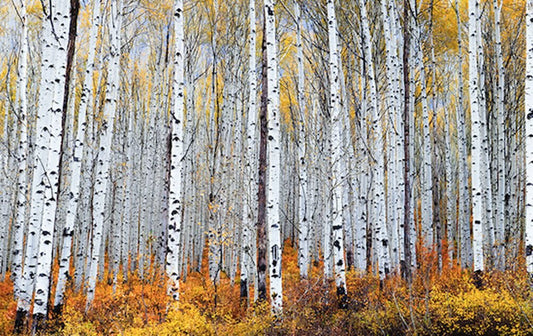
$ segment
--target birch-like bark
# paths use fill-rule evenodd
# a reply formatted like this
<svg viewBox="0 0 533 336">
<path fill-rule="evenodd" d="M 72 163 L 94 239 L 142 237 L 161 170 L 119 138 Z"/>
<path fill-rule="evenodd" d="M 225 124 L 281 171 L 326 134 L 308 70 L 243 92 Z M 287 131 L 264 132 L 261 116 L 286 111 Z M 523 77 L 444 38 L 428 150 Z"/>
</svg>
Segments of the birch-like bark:
<svg viewBox="0 0 533 336">
<path fill-rule="evenodd" d="M 480 167 L 482 158 L 481 127 L 479 100 L 479 83 L 477 51 L 477 43 L 478 27 L 477 22 L 479 19 L 478 12 L 479 2 L 476 0 L 468 0 L 469 20 L 469 85 L 470 107 L 472 126 L 471 134 L 472 150 L 471 166 L 472 192 L 473 243 L 473 265 L 474 271 L 484 271 L 483 240 L 483 224 L 484 211 L 482 189 L 482 183 Z"/>
<path fill-rule="evenodd" d="M 458 252 L 461 266 L 464 268 L 471 266 L 472 262 L 472 245 L 470 231 L 470 210 L 469 187 L 469 172 L 467 160 L 466 123 L 466 119 L 463 98 L 463 70 L 462 41 L 461 31 L 462 27 L 459 8 L 459 1 L 455 0 L 455 9 L 458 33 L 457 37 L 458 49 L 458 85 L 456 114 L 457 124 L 458 168 L 458 185 L 459 189 L 458 196 L 458 240 L 459 238 Z"/>
<path fill-rule="evenodd" d="M 343 202 L 343 185 L 345 182 L 345 171 L 343 171 L 341 162 L 343 154 L 342 137 L 343 123 L 342 112 L 340 106 L 339 62 L 337 34 L 337 22 L 335 14 L 335 5 L 333 0 L 328 0 L 327 5 L 329 51 L 330 92 L 329 109 L 332 126 L 331 132 L 332 158 L 332 168 L 331 177 L 333 192 L 331 215 L 333 242 L 333 256 L 335 276 L 335 280 L 337 288 L 337 294 L 341 297 L 346 294 L 345 262 L 344 258 L 344 241 L 343 214 L 342 208 Z"/>
<path fill-rule="evenodd" d="M 528 0 L 526 4 L 526 69 L 525 92 L 525 104 L 526 140 L 526 219 L 525 238 L 526 264 L 530 277 L 533 273 L 533 0 Z"/>
<path fill-rule="evenodd" d="M 80 104 L 78 111 L 78 123 L 70 167 L 72 176 L 70 183 L 70 188 L 68 205 L 63 233 L 63 240 L 59 265 L 59 271 L 54 300 L 54 307 L 58 308 L 64 304 L 64 292 L 69 273 L 69 269 L 71 257 L 71 248 L 75 221 L 77 217 L 77 211 L 80 193 L 81 171 L 85 144 L 86 124 L 86 116 L 89 98 L 88 97 L 93 95 L 93 77 L 95 52 L 96 48 L 91 47 L 89 50 Z M 94 5 L 89 40 L 89 46 L 94 46 L 98 35 L 101 3 L 98 0 Z"/>
<path fill-rule="evenodd" d="M 299 259 L 298 259 L 301 278 L 307 278 L 310 261 L 309 248 L 309 223 L 308 219 L 307 184 L 306 140 L 305 127 L 305 117 L 306 113 L 305 96 L 305 76 L 303 56 L 302 27 L 302 16 L 300 4 L 296 2 L 294 9 L 294 14 L 296 18 L 297 32 L 296 51 L 298 74 L 297 91 L 298 113 L 299 120 L 298 125 L 298 168 L 299 188 L 298 198 L 299 242 Z"/>
<path fill-rule="evenodd" d="M 54 94 L 49 110 L 49 140 L 47 161 L 46 165 L 48 185 L 46 189 L 39 240 L 38 259 L 36 271 L 34 304 L 33 311 L 33 328 L 38 331 L 42 327 L 41 322 L 46 319 L 48 308 L 48 299 L 50 292 L 53 240 L 58 195 L 59 171 L 62 134 L 62 122 L 67 59 L 68 30 L 70 19 L 70 1 L 63 0 L 57 2 L 49 9 L 52 13 L 55 30 L 50 21 L 50 33 L 48 43 L 54 43 L 55 49 L 54 61 L 57 67 L 54 78 Z"/>
<path fill-rule="evenodd" d="M 169 227 L 167 248 L 166 271 L 169 278 L 168 292 L 176 302 L 179 298 L 179 286 L 180 274 L 178 258 L 181 245 L 181 231 L 182 207 L 181 197 L 183 166 L 182 158 L 183 154 L 183 129 L 184 107 L 184 42 L 183 9 L 183 0 L 176 0 L 174 12 L 174 32 L 175 36 L 174 67 L 173 89 L 171 123 L 172 127 L 171 146 L 169 197 Z"/>
<path fill-rule="evenodd" d="M 257 103 L 256 44 L 256 17 L 255 0 L 249 0 L 249 29 L 248 64 L 248 88 L 249 92 L 248 111 L 246 127 L 245 148 L 245 171 L 247 184 L 248 196 L 243 198 L 243 218 L 241 255 L 240 294 L 241 299 L 248 298 L 249 283 L 253 261 L 252 257 L 251 239 L 257 211 L 257 172 L 255 163 L 257 162 Z"/>
<path fill-rule="evenodd" d="M 22 32 L 20 43 L 20 47 L 18 65 L 18 77 L 17 84 L 19 139 L 17 150 L 17 168 L 18 172 L 16 213 L 13 236 L 14 242 L 12 265 L 11 269 L 14 286 L 14 297 L 18 301 L 22 283 L 22 267 L 25 229 L 26 225 L 26 212 L 28 204 L 27 194 L 28 190 L 27 184 L 28 178 L 27 168 L 28 164 L 27 156 L 28 148 L 27 137 L 28 139 L 28 129 L 27 125 L 28 119 L 27 88 L 28 76 L 27 78 L 28 60 L 28 30 L 27 21 L 26 0 L 20 0 L 19 15 L 20 15 Z"/>
<path fill-rule="evenodd" d="M 495 94 L 497 119 L 497 130 L 498 134 L 497 143 L 497 178 L 498 184 L 496 197 L 494 197 L 495 203 L 495 231 L 496 259 L 496 268 L 503 270 L 505 263 L 505 224 L 507 220 L 505 213 L 506 170 L 505 159 L 506 144 L 505 123 L 505 91 L 505 68 L 503 64 L 501 33 L 501 10 L 503 1 L 493 0 L 494 12 L 494 24 L 495 52 L 498 77 Z"/>
<path fill-rule="evenodd" d="M 384 279 L 390 271 L 390 259 L 387 232 L 385 208 L 385 181 L 384 170 L 382 117 L 379 112 L 378 105 L 378 98 L 375 73 L 372 54 L 372 40 L 369 25 L 369 19 L 367 13 L 366 4 L 364 0 L 360 0 L 361 18 L 365 42 L 364 51 L 368 69 L 368 81 L 370 88 L 370 101 L 371 119 L 372 141 L 370 151 L 371 168 L 373 173 L 373 178 L 371 192 L 371 222 L 373 233 L 374 247 L 377 252 L 378 266 L 378 271 L 380 279 Z"/>
<path fill-rule="evenodd" d="M 44 196 L 48 183 L 46 179 L 46 165 L 48 161 L 48 152 L 50 134 L 48 130 L 50 126 L 50 120 L 52 101 L 54 97 L 54 79 L 58 73 L 58 65 L 54 63 L 56 52 L 56 48 L 51 25 L 50 8 L 47 9 L 49 15 L 45 17 L 42 28 L 41 75 L 37 119 L 35 129 L 37 133 L 33 154 L 33 161 L 30 166 L 33 174 L 30 198 L 30 216 L 28 225 L 22 282 L 19 299 L 17 303 L 17 314 L 15 324 L 15 332 L 21 332 L 27 314 L 30 308 L 33 293 L 37 262 L 38 245 L 44 205 Z"/>
<path fill-rule="evenodd" d="M 111 9 L 109 21 L 110 41 L 110 55 L 108 77 L 106 88 L 106 95 L 104 107 L 102 125 L 99 148 L 96 167 L 96 177 L 93 200 L 93 212 L 94 222 L 91 240 L 91 252 L 90 267 L 88 277 L 87 300 L 86 309 L 90 308 L 94 297 L 100 258 L 103 253 L 101 247 L 103 240 L 106 209 L 106 194 L 110 180 L 110 168 L 111 148 L 115 116 L 117 107 L 120 66 L 120 44 L 121 18 L 121 4 L 120 0 L 113 0 L 111 3 Z"/>
<path fill-rule="evenodd" d="M 281 137 L 280 124 L 277 49 L 274 7 L 274 0 L 265 0 L 264 7 L 267 65 L 267 79 L 268 83 L 267 88 L 268 92 L 267 96 L 268 140 L 267 147 L 268 157 L 266 193 L 267 199 L 267 206 L 266 215 L 268 231 L 269 259 L 270 293 L 272 310 L 276 314 L 282 314 L 282 301 L 283 297 L 282 290 L 281 263 L 281 257 L 280 208 L 281 155 L 280 144 Z"/>
<path fill-rule="evenodd" d="M 420 72 L 421 98 L 422 103 L 423 137 L 422 165 L 421 190 L 422 195 L 421 204 L 421 216 L 422 240 L 426 248 L 431 248 L 433 243 L 433 184 L 432 161 L 432 152 L 433 148 L 431 139 L 429 121 L 429 111 L 426 87 L 426 83 L 425 68 L 423 59 L 421 25 L 415 25 L 417 40 L 416 47 L 415 60 Z"/>
</svg>

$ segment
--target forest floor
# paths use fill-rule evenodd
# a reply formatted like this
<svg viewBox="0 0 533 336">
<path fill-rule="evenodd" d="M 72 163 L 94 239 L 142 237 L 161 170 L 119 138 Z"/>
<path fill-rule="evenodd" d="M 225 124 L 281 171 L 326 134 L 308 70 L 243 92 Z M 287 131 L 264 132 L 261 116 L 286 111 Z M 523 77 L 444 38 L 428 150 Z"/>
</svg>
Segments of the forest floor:
<svg viewBox="0 0 533 336">
<path fill-rule="evenodd" d="M 240 300 L 238 277 L 234 285 L 224 274 L 216 288 L 209 279 L 205 268 L 200 272 L 189 272 L 186 282 L 182 283 L 179 309 L 167 312 L 168 299 L 163 278 L 154 276 L 143 281 L 132 275 L 127 282 L 120 281 L 114 293 L 111 281 L 101 281 L 98 285 L 92 309 L 85 313 L 85 295 L 68 291 L 66 304 L 62 315 L 51 320 L 47 335 L 298 335 L 533 335 L 533 295 L 527 273 L 524 268 L 483 274 L 481 287 L 474 285 L 473 277 L 466 271 L 446 266 L 439 272 L 436 258 L 430 253 L 423 259 L 410 286 L 396 275 L 382 282 L 374 276 L 357 274 L 354 270 L 347 273 L 348 300 L 345 308 L 340 308 L 335 294 L 334 283 L 323 281 L 321 265 L 313 265 L 309 279 L 300 281 L 296 251 L 287 243 L 283 257 L 284 315 L 280 318 L 273 318 L 265 304 L 248 304 Z M 0 283 L 0 335 L 12 335 L 16 306 L 12 296 L 12 282 L 7 280 Z"/>
</svg>

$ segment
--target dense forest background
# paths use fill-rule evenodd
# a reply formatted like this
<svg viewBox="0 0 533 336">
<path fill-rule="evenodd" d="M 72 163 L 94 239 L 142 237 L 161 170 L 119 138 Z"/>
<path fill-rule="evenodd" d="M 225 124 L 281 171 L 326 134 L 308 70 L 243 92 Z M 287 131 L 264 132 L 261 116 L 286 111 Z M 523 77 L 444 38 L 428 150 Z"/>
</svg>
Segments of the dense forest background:
<svg viewBox="0 0 533 336">
<path fill-rule="evenodd" d="M 0 255 L 0 334 L 136 335 L 213 334 L 298 334 L 527 335 L 533 333 L 532 277 L 533 271 L 533 0 L 418 0 L 346 1 L 92 0 L 5 0 L 0 7 Z"/>
</svg>

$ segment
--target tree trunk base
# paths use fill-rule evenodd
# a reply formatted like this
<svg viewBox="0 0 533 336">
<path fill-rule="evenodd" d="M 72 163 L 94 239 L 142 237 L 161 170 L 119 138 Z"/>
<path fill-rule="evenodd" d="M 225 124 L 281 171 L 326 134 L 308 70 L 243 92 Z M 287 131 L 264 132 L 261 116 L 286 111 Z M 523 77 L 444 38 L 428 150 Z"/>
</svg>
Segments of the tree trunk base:
<svg viewBox="0 0 533 336">
<path fill-rule="evenodd" d="M 46 326 L 47 318 L 46 320 L 46 315 L 39 313 L 33 315 L 32 330 L 32 335 L 39 335 L 47 329 Z"/>
<path fill-rule="evenodd" d="M 27 316 L 28 312 L 26 310 L 18 309 L 17 308 L 16 314 L 14 328 L 14 334 L 21 334 L 24 332 L 25 326 L 27 322 Z"/>
<path fill-rule="evenodd" d="M 473 276 L 473 282 L 474 286 L 478 289 L 483 289 L 483 271 L 479 270 L 478 270 L 474 272 L 472 278 Z"/>
<path fill-rule="evenodd" d="M 246 306 L 248 303 L 248 281 L 245 279 L 240 281 L 240 298 L 241 304 Z"/>
<path fill-rule="evenodd" d="M 347 309 L 348 307 L 348 303 L 349 301 L 348 296 L 343 286 L 339 286 L 337 287 L 337 291 L 338 305 L 339 309 Z"/>
</svg>

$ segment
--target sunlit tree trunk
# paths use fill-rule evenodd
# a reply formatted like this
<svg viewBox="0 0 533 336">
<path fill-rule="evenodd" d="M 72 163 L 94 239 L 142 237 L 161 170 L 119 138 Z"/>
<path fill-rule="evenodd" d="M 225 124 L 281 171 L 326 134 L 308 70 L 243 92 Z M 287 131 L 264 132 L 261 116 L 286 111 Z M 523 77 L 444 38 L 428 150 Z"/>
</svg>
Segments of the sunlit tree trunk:
<svg viewBox="0 0 533 336">
<path fill-rule="evenodd" d="M 241 257 L 240 294 L 241 298 L 247 300 L 253 260 L 252 258 L 251 233 L 256 221 L 257 205 L 257 172 L 256 168 L 257 156 L 257 103 L 256 44 L 256 17 L 255 0 L 250 0 L 249 5 L 249 29 L 248 64 L 248 88 L 249 92 L 248 113 L 246 122 L 245 153 L 245 179 L 248 193 L 243 199 L 243 217 Z"/>
<path fill-rule="evenodd" d="M 479 100 L 479 83 L 477 49 L 477 42 L 478 28 L 477 21 L 479 20 L 478 11 L 479 4 L 477 0 L 468 0 L 469 22 L 469 84 L 470 106 L 472 126 L 471 136 L 472 148 L 472 153 L 471 164 L 472 170 L 471 174 L 472 184 L 472 207 L 473 229 L 473 263 L 474 271 L 484 271 L 483 236 L 483 224 L 484 211 L 482 189 L 482 173 L 480 170 L 482 166 L 482 141 Z"/>
<path fill-rule="evenodd" d="M 274 6 L 274 0 L 265 0 L 264 5 L 266 45 L 265 51 L 267 56 L 267 92 L 268 141 L 267 145 L 268 159 L 266 191 L 267 201 L 266 217 L 268 230 L 269 260 L 270 292 L 272 310 L 276 314 L 282 314 L 282 299 L 281 256 L 280 209 L 281 154 L 280 147 L 281 134 L 280 127 L 279 95 L 276 34 Z"/>
<path fill-rule="evenodd" d="M 91 250 L 90 267 L 88 277 L 87 300 L 87 310 L 91 305 L 94 297 L 100 259 L 101 255 L 105 252 L 101 249 L 104 236 L 104 228 L 106 217 L 106 194 L 110 180 L 110 172 L 111 148 L 115 116 L 117 107 L 120 66 L 120 49 L 121 13 L 121 4 L 120 0 L 113 0 L 111 3 L 111 10 L 109 20 L 110 42 L 110 57 L 102 124 L 101 129 L 100 141 L 96 167 L 96 177 L 94 194 L 93 199 L 93 210 L 94 222 L 91 240 Z"/>
<path fill-rule="evenodd" d="M 179 297 L 179 284 L 180 274 L 178 258 L 181 245 L 181 222 L 182 218 L 181 189 L 182 178 L 183 134 L 184 100 L 184 38 L 183 15 L 183 0 L 176 0 L 174 12 L 174 30 L 176 47 L 174 53 L 174 61 L 173 98 L 172 104 L 171 123 L 172 127 L 171 146 L 169 204 L 169 228 L 167 248 L 167 256 L 166 265 L 169 278 L 168 293 L 177 301 Z"/>
<path fill-rule="evenodd" d="M 343 151 L 342 141 L 343 119 L 340 103 L 339 62 L 337 35 L 337 22 L 335 14 L 335 5 L 333 0 L 328 0 L 327 4 L 329 52 L 330 92 L 329 108 L 332 127 L 331 131 L 332 161 L 332 168 L 331 177 L 333 192 L 331 215 L 333 242 L 333 256 L 337 293 L 340 297 L 346 294 L 345 260 L 344 257 L 344 241 L 343 214 L 343 185 L 345 182 L 345 172 L 342 168 L 341 160 L 344 160 L 342 151 Z"/>
<path fill-rule="evenodd" d="M 364 51 L 368 69 L 368 81 L 370 88 L 370 101 L 371 135 L 370 152 L 371 168 L 373 175 L 370 200 L 371 202 L 371 224 L 373 232 L 374 249 L 377 253 L 378 265 L 378 271 L 380 279 L 384 279 L 390 271 L 390 262 L 389 245 L 386 222 L 385 203 L 385 181 L 384 170 L 382 117 L 379 112 L 378 105 L 378 99 L 371 41 L 372 41 L 369 25 L 369 20 L 365 2 L 361 0 L 361 18 L 365 42 Z"/>
<path fill-rule="evenodd" d="M 44 25 L 50 24 L 50 35 L 48 35 L 47 43 L 53 43 L 55 47 L 54 60 L 57 67 L 55 71 L 53 99 L 48 111 L 49 119 L 49 138 L 46 175 L 49 183 L 46 190 L 39 238 L 38 259 L 36 271 L 34 304 L 33 311 L 33 329 L 38 331 L 42 327 L 41 323 L 46 319 L 48 310 L 48 300 L 50 292 L 53 239 L 57 206 L 62 132 L 62 120 L 63 116 L 65 81 L 66 77 L 68 30 L 70 19 L 70 1 L 63 0 L 55 3 L 49 8 L 58 27 L 54 29 L 50 21 Z"/>
<path fill-rule="evenodd" d="M 17 150 L 17 168 L 18 172 L 17 189 L 16 212 L 13 237 L 14 243 L 12 265 L 11 269 L 14 286 L 14 297 L 18 301 L 22 283 L 22 267 L 24 243 L 24 239 L 26 224 L 26 212 L 28 205 L 27 195 L 28 193 L 28 162 L 27 158 L 28 152 L 28 109 L 27 94 L 28 72 L 28 30 L 27 19 L 26 0 L 21 0 L 19 10 L 22 32 L 20 43 L 18 66 L 17 95 L 18 111 L 19 139 Z"/>
<path fill-rule="evenodd" d="M 70 166 L 72 176 L 70 182 L 70 187 L 68 206 L 63 233 L 63 240 L 59 265 L 60 268 L 55 292 L 54 307 L 59 307 L 63 305 L 64 301 L 64 292 L 68 276 L 71 257 L 71 251 L 75 220 L 76 220 L 80 193 L 81 169 L 85 144 L 86 124 L 86 116 L 89 98 L 93 93 L 93 78 L 95 51 L 96 48 L 89 48 L 89 52 L 88 56 L 80 104 L 78 111 L 78 124 L 74 144 L 72 159 Z M 98 33 L 100 20 L 100 1 L 96 1 L 94 5 L 89 41 L 90 46 L 96 45 L 96 41 Z"/>
</svg>

